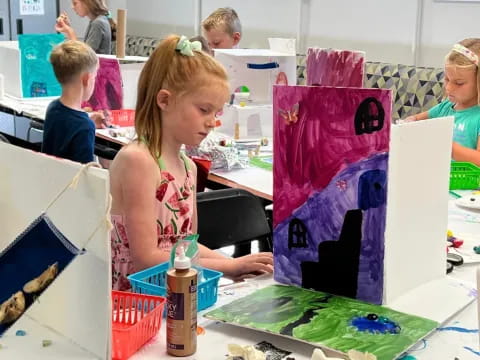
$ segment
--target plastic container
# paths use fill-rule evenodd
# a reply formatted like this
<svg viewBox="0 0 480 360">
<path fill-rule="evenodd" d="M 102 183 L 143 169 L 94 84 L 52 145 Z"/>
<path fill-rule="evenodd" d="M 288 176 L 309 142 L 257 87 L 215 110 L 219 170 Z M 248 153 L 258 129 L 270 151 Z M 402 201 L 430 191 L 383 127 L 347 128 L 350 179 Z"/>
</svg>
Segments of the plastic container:
<svg viewBox="0 0 480 360">
<path fill-rule="evenodd" d="M 137 293 L 164 296 L 166 295 L 166 273 L 169 267 L 169 263 L 166 262 L 150 268 L 130 275 L 128 278 L 132 286 L 132 291 Z M 220 272 L 205 268 L 198 268 L 203 270 L 203 276 L 205 280 L 201 282 L 199 280 L 197 289 L 198 311 L 205 309 L 213 305 L 217 301 L 218 281 L 223 274 Z"/>
<path fill-rule="evenodd" d="M 110 121 L 112 125 L 115 125 L 121 127 L 125 127 L 134 126 L 135 120 L 135 110 L 131 109 L 122 109 L 118 110 L 110 110 L 111 117 Z"/>
<path fill-rule="evenodd" d="M 127 359 L 137 351 L 154 336 L 157 334 L 161 326 L 163 311 L 166 299 L 163 297 L 138 294 L 128 292 L 112 291 L 112 359 L 117 360 L 122 360 Z"/>
<path fill-rule="evenodd" d="M 450 185 L 450 190 L 458 190 L 462 189 L 471 190 L 476 189 L 480 187 L 480 168 L 473 164 L 468 162 L 451 162 Z"/>
</svg>

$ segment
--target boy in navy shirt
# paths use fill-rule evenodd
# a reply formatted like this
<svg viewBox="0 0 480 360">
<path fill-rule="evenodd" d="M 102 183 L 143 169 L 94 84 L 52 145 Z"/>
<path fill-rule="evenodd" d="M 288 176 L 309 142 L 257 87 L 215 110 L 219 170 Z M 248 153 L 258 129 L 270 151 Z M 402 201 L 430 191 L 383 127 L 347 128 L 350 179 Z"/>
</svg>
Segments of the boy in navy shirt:
<svg viewBox="0 0 480 360">
<path fill-rule="evenodd" d="M 83 163 L 94 161 L 95 124 L 81 108 L 82 102 L 89 99 L 93 93 L 98 66 L 98 59 L 94 51 L 83 42 L 69 40 L 60 44 L 53 49 L 50 58 L 56 77 L 62 87 L 62 96 L 50 104 L 47 110 L 45 119 L 42 152 L 51 155 Z"/>
</svg>

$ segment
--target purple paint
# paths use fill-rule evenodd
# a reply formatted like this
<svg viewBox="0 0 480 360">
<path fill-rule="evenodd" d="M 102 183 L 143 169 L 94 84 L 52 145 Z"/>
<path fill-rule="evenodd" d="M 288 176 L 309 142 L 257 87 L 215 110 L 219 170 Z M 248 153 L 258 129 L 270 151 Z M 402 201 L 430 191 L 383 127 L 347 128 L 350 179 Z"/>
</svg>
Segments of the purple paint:
<svg viewBox="0 0 480 360">
<path fill-rule="evenodd" d="M 324 189 L 315 193 L 300 207 L 293 212 L 290 217 L 274 228 L 274 260 L 275 278 L 278 282 L 301 286 L 302 282 L 300 264 L 305 261 L 316 261 L 318 257 L 318 243 L 338 238 L 346 211 L 357 207 L 358 180 L 365 171 L 374 169 L 387 170 L 388 162 L 388 155 L 384 153 L 376 155 L 369 159 L 353 164 L 332 179 L 329 185 Z M 359 267 L 357 293 L 355 298 L 372 303 L 381 304 L 383 295 L 383 270 L 385 221 L 386 205 L 364 211 L 362 238 Z M 293 217 L 299 218 L 307 226 L 309 241 L 306 248 L 300 248 L 288 249 L 288 224 Z M 341 191 L 335 184 L 342 180 L 352 185 Z M 274 196 L 275 208 L 278 203 Z"/>
<path fill-rule="evenodd" d="M 117 110 L 123 108 L 123 95 L 121 74 L 118 60 L 114 59 L 100 58 L 99 59 L 99 68 L 97 74 L 94 91 L 90 99 L 82 104 L 82 107 L 89 107 L 93 110 Z"/>
<path fill-rule="evenodd" d="M 279 282 L 301 286 L 302 282 L 301 263 L 318 261 L 318 244 L 338 239 L 346 212 L 359 208 L 359 183 L 361 176 L 369 171 L 383 171 L 388 178 L 388 154 L 391 108 L 391 95 L 389 90 L 317 87 L 274 87 L 274 152 L 275 156 L 274 177 L 274 245 L 275 279 Z M 363 210 L 362 233 L 356 298 L 371 303 L 381 304 L 383 296 L 383 278 L 384 238 L 386 215 L 386 204 L 378 198 Z M 374 97 L 382 104 L 385 112 L 385 121 L 381 130 L 355 135 L 355 113 L 362 101 L 369 97 Z M 308 229 L 308 241 L 304 247 L 288 248 L 289 224 L 293 218 L 298 218 Z M 287 124 L 278 113 L 278 109 L 287 109 L 299 103 L 298 122 Z"/>
<path fill-rule="evenodd" d="M 365 53 L 356 51 L 344 51 L 332 49 L 309 48 L 307 52 L 307 60 L 306 64 L 307 72 L 307 85 L 347 87 L 363 87 Z"/>
</svg>

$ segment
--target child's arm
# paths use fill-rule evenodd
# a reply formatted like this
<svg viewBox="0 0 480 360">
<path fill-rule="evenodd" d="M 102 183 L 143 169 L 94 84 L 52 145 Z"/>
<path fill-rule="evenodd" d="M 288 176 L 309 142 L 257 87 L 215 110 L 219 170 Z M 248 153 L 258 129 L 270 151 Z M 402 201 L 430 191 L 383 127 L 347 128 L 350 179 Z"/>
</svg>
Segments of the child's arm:
<svg viewBox="0 0 480 360">
<path fill-rule="evenodd" d="M 142 270 L 169 260 L 169 252 L 158 248 L 157 222 L 157 201 L 155 197 L 157 182 L 160 177 L 158 165 L 148 151 L 140 145 L 133 144 L 121 150 L 117 155 L 116 163 L 111 175 L 112 189 L 120 187 L 121 196 L 121 210 L 124 214 L 131 257 L 134 265 L 134 271 Z M 115 203 L 113 209 L 115 212 Z"/>
<path fill-rule="evenodd" d="M 477 149 L 471 149 L 461 145 L 456 142 L 453 142 L 452 147 L 452 158 L 457 161 L 462 161 L 474 163 L 475 165 L 480 166 L 480 136 L 477 142 Z"/>
<path fill-rule="evenodd" d="M 408 116 L 405 120 L 406 122 L 410 122 L 415 121 L 424 120 L 429 118 L 428 111 L 427 111 L 414 115 Z"/>
</svg>

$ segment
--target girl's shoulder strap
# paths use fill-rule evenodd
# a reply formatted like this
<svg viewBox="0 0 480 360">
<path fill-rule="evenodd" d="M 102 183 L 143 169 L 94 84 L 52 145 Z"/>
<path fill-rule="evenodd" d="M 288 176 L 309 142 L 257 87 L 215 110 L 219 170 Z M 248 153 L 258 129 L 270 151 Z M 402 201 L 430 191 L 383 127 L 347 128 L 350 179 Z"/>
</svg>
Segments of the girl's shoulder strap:
<svg viewBox="0 0 480 360">
<path fill-rule="evenodd" d="M 190 162 L 188 158 L 184 153 L 185 152 L 180 152 L 180 154 L 184 163 L 185 169 L 187 173 L 191 170 L 190 167 Z"/>
<path fill-rule="evenodd" d="M 191 170 L 190 167 L 190 163 L 188 157 L 182 152 L 180 152 L 180 155 L 184 164 L 185 169 L 187 173 Z M 160 170 L 164 171 L 166 168 L 165 164 L 163 160 L 160 155 L 160 157 L 157 160 Z"/>
</svg>

